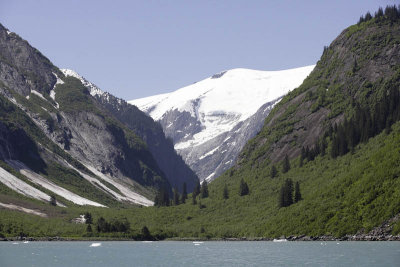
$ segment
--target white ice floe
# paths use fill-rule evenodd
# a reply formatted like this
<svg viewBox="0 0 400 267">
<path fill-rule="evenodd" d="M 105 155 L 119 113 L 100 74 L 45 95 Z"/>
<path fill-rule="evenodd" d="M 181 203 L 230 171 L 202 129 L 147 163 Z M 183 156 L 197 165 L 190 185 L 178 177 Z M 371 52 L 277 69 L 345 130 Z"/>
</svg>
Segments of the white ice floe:
<svg viewBox="0 0 400 267">
<path fill-rule="evenodd" d="M 0 203 L 0 207 L 2 207 L 8 209 L 19 211 L 31 214 L 40 216 L 41 217 L 47 217 L 47 214 L 34 210 L 22 207 L 23 206 L 19 206 L 12 204 L 10 204 Z"/>
<path fill-rule="evenodd" d="M 289 240 L 285 239 L 273 239 L 273 242 L 286 242 Z"/>
<path fill-rule="evenodd" d="M 93 243 L 89 246 L 92 247 L 99 247 L 103 244 L 101 243 Z"/>
<path fill-rule="evenodd" d="M 7 160 L 8 164 L 17 170 L 26 177 L 32 182 L 41 186 L 74 203 L 80 205 L 88 205 L 100 207 L 106 207 L 99 203 L 89 200 L 78 195 L 68 190 L 63 188 L 48 180 L 42 176 L 36 173 L 31 170 L 21 162 L 13 160 Z"/>
</svg>

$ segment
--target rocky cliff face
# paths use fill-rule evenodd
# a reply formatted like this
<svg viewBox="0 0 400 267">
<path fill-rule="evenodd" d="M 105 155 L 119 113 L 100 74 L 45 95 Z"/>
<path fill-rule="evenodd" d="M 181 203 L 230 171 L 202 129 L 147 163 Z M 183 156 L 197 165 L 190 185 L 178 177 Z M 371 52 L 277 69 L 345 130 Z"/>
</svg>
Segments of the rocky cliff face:
<svg viewBox="0 0 400 267">
<path fill-rule="evenodd" d="M 0 87 L 2 111 L 0 118 L 0 159 L 3 165 L 2 171 L 7 172 L 7 177 L 12 177 L 15 170 L 33 183 L 52 191 L 69 201 L 79 204 L 95 202 L 77 198 L 76 193 L 83 193 L 88 198 L 93 197 L 100 202 L 125 201 L 151 206 L 154 190 L 161 187 L 171 188 L 165 173 L 177 184 L 187 182 L 192 187 L 196 178 L 182 162 L 174 163 L 180 158 L 170 156 L 173 152 L 167 149 L 158 151 L 155 144 L 150 151 L 143 139 L 148 139 L 155 143 L 167 141 L 160 130 L 151 119 L 146 121 L 147 116 L 124 102 L 108 94 L 103 96 L 112 100 L 106 103 L 101 96 L 92 95 L 89 87 L 77 78 L 65 75 L 38 51 L 14 33 L 10 32 L 0 24 Z M 169 165 L 164 173 L 151 153 L 164 153 L 168 151 Z M 57 187 L 59 184 L 73 188 L 73 192 L 66 193 Z M 82 178 L 74 182 L 62 177 Z M 183 166 L 183 171 L 170 170 Z M 21 153 L 21 146 L 25 149 L 26 153 Z M 178 176 L 175 180 L 171 178 L 174 174 Z M 89 187 L 82 191 L 83 186 Z"/>
<path fill-rule="evenodd" d="M 166 176 L 172 187 L 182 190 L 183 183 L 186 183 L 189 193 L 193 189 L 198 182 L 196 174 L 188 167 L 180 156 L 176 152 L 171 141 L 165 137 L 163 130 L 160 124 L 153 121 L 153 119 L 141 111 L 136 107 L 123 100 L 103 91 L 95 85 L 84 78 L 72 70 L 61 69 L 65 76 L 70 76 L 78 78 L 88 89 L 90 93 L 102 107 L 133 131 L 145 142 L 156 161 L 158 165 Z"/>
<path fill-rule="evenodd" d="M 266 121 L 264 126 L 259 135 L 245 147 L 238 163 L 246 162 L 251 158 L 257 158 L 258 162 L 268 161 L 279 162 L 287 155 L 291 158 L 297 157 L 302 147 L 312 148 L 315 143 L 328 128 L 343 121 L 345 117 L 350 117 L 356 106 L 372 108 L 385 92 L 388 83 L 393 83 L 397 78 L 400 61 L 400 27 L 398 22 L 394 22 L 387 19 L 375 19 L 371 21 L 351 26 L 342 32 L 329 46 L 325 48 L 320 60 L 313 71 L 300 87 L 283 98 Z"/>
<path fill-rule="evenodd" d="M 212 180 L 233 165 L 239 152 L 247 141 L 259 131 L 265 118 L 273 106 L 279 101 L 280 97 L 300 84 L 314 66 L 310 66 L 291 70 L 271 72 L 242 69 L 235 69 L 219 73 L 209 78 L 171 93 L 134 100 L 130 102 L 149 114 L 154 119 L 159 121 L 166 135 L 173 140 L 175 148 L 189 166 L 194 170 L 201 180 Z"/>
</svg>

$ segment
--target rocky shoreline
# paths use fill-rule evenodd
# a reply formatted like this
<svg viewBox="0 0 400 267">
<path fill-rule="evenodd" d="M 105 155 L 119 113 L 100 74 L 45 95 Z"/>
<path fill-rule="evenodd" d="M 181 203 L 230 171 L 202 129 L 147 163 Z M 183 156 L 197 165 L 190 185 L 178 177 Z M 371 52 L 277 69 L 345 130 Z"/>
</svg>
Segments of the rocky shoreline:
<svg viewBox="0 0 400 267">
<path fill-rule="evenodd" d="M 281 236 L 277 241 L 400 241 L 400 235 L 392 235 L 393 225 L 400 220 L 400 213 L 394 217 L 384 222 L 370 231 L 366 233 L 365 229 L 362 229 L 353 235 L 346 235 L 342 237 L 336 237 L 329 235 L 315 236 L 301 235 Z M 0 238 L 0 241 L 135 241 L 134 239 L 94 237 L 89 238 L 87 237 L 57 237 L 7 237 Z M 259 237 L 224 238 L 170 238 L 158 241 L 273 241 L 277 239 L 273 238 Z"/>
</svg>

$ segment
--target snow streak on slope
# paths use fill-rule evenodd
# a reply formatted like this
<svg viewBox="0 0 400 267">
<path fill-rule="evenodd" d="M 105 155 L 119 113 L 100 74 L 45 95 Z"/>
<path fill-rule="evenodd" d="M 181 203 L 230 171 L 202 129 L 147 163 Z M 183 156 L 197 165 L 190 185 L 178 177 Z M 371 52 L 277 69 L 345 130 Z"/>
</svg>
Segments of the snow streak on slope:
<svg viewBox="0 0 400 267">
<path fill-rule="evenodd" d="M 155 120 L 161 120 L 166 113 L 170 111 L 176 110 L 180 112 L 188 112 L 201 123 L 202 130 L 193 135 L 191 139 L 184 139 L 175 143 L 175 147 L 177 150 L 201 144 L 217 136 L 222 133 L 230 130 L 239 122 L 245 120 L 255 113 L 263 104 L 278 98 L 300 85 L 306 76 L 311 72 L 315 65 L 305 67 L 280 71 L 261 71 L 246 69 L 235 69 L 220 73 L 211 77 L 168 94 L 165 94 L 129 101 L 129 103 L 137 106 L 142 110 L 146 112 Z"/>
<path fill-rule="evenodd" d="M 42 217 L 47 217 L 47 214 L 31 209 L 25 208 L 24 207 L 12 204 L 8 204 L 2 203 L 0 201 L 0 207 L 8 209 L 15 210 L 23 212 L 30 214 L 36 215 Z"/>
<path fill-rule="evenodd" d="M 34 198 L 40 200 L 48 202 L 50 201 L 50 196 L 43 192 L 35 188 L 23 181 L 19 179 L 4 169 L 0 167 L 0 182 L 15 191 L 26 196 Z M 65 206 L 57 202 L 57 205 L 66 207 Z"/>
<path fill-rule="evenodd" d="M 31 170 L 21 162 L 13 160 L 7 160 L 7 163 L 26 177 L 32 182 L 41 186 L 74 203 L 80 205 L 88 205 L 100 207 L 105 207 L 105 206 L 96 202 L 89 200 L 78 195 L 57 185 Z"/>
</svg>

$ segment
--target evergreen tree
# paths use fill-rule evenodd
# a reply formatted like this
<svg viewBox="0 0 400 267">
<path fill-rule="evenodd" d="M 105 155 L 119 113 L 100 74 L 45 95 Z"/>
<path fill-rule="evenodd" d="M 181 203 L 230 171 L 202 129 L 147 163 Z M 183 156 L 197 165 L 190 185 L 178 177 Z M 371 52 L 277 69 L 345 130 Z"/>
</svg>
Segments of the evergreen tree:
<svg viewBox="0 0 400 267">
<path fill-rule="evenodd" d="M 286 206 L 291 206 L 289 205 L 293 204 L 293 181 L 290 179 L 286 179 L 285 184 L 285 200 Z"/>
<path fill-rule="evenodd" d="M 179 205 L 180 203 L 180 198 L 178 190 L 175 188 L 174 187 L 173 194 L 173 201 L 174 205 Z"/>
<path fill-rule="evenodd" d="M 280 190 L 278 201 L 278 205 L 280 208 L 285 207 L 285 199 L 284 194 L 285 196 L 285 189 L 283 185 Z"/>
<path fill-rule="evenodd" d="M 275 166 L 276 165 L 272 165 L 270 171 L 270 176 L 271 178 L 275 178 L 277 175 L 277 170 Z"/>
<path fill-rule="evenodd" d="M 146 226 L 142 226 L 144 227 L 141 230 L 142 240 L 152 240 L 153 238 L 149 230 Z"/>
<path fill-rule="evenodd" d="M 51 195 L 50 198 L 50 202 L 49 200 L 50 205 L 55 206 L 57 205 L 57 203 L 55 195 Z"/>
<path fill-rule="evenodd" d="M 241 179 L 239 189 L 239 195 L 241 196 L 248 195 L 249 193 L 249 189 L 247 183 L 243 181 L 245 180 Z"/>
<path fill-rule="evenodd" d="M 223 191 L 223 199 L 228 199 L 229 197 L 229 193 L 227 185 L 225 184 Z"/>
<path fill-rule="evenodd" d="M 287 207 L 293 204 L 293 183 L 291 179 L 286 179 L 284 184 L 281 188 L 278 201 L 279 207 Z"/>
<path fill-rule="evenodd" d="M 371 16 L 370 12 L 367 12 L 366 16 L 365 14 L 365 21 L 368 21 L 372 19 L 372 14 Z"/>
<path fill-rule="evenodd" d="M 282 172 L 285 173 L 289 171 L 290 169 L 290 163 L 287 155 L 286 154 L 283 162 Z"/>
<path fill-rule="evenodd" d="M 162 206 L 168 206 L 170 205 L 170 201 L 168 191 L 164 188 L 160 188 L 157 193 L 154 201 L 154 205 L 159 207 Z"/>
<path fill-rule="evenodd" d="M 91 213 L 87 212 L 84 214 L 85 221 L 86 219 L 85 223 L 87 224 L 91 224 L 93 223 L 92 218 L 92 217 Z"/>
<path fill-rule="evenodd" d="M 200 194 L 201 188 L 200 183 L 198 180 L 197 183 L 194 189 L 193 194 L 196 196 Z"/>
<path fill-rule="evenodd" d="M 192 194 L 192 204 L 195 205 L 197 204 L 196 196 L 193 192 Z"/>
<path fill-rule="evenodd" d="M 207 198 L 209 195 L 208 189 L 208 185 L 206 180 L 204 180 L 201 187 L 201 198 Z"/>
<path fill-rule="evenodd" d="M 295 185 L 295 189 L 294 202 L 296 203 L 302 199 L 300 189 L 299 182 L 297 181 Z"/>
<path fill-rule="evenodd" d="M 187 193 L 187 186 L 185 182 L 183 184 L 182 196 L 181 201 L 183 203 L 185 203 L 187 198 L 188 198 Z"/>
<path fill-rule="evenodd" d="M 91 224 L 88 224 L 86 230 L 86 232 L 91 233 L 92 233 L 92 229 Z"/>
</svg>

